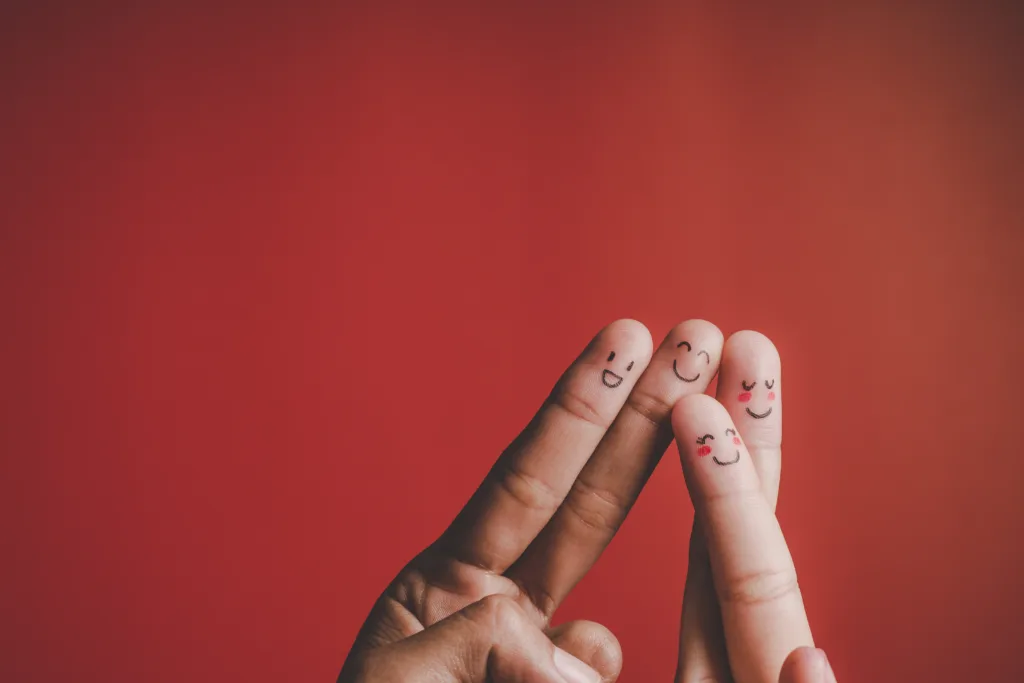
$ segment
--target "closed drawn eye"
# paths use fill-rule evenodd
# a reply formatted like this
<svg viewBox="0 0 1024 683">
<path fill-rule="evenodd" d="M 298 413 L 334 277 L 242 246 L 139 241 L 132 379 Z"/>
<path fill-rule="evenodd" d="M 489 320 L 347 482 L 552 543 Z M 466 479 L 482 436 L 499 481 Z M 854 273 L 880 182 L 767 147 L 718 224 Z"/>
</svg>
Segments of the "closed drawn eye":
<svg viewBox="0 0 1024 683">
<path fill-rule="evenodd" d="M 773 378 L 770 382 L 766 380 L 765 383 L 766 388 L 770 390 L 772 389 L 775 383 L 776 382 Z"/>
<path fill-rule="evenodd" d="M 626 369 L 628 371 L 630 371 L 632 368 L 634 364 L 634 361 L 631 361 L 628 365 Z"/>
<path fill-rule="evenodd" d="M 700 356 L 700 355 L 704 355 L 706 359 L 706 364 L 710 365 L 710 356 L 707 351 L 703 350 L 700 350 L 697 355 Z"/>
<path fill-rule="evenodd" d="M 679 348 L 685 345 L 687 348 L 688 352 L 692 351 L 692 348 L 690 344 L 686 341 L 681 341 L 678 345 L 677 343 L 677 348 Z"/>
<path fill-rule="evenodd" d="M 703 445 L 707 439 L 711 439 L 714 440 L 714 436 L 710 434 L 705 434 L 704 436 L 700 437 L 697 438 L 697 443 Z"/>
<path fill-rule="evenodd" d="M 747 391 L 751 391 L 755 386 L 756 385 L 756 381 L 753 382 L 748 385 L 746 382 L 741 380 L 741 384 L 744 390 Z"/>
<path fill-rule="evenodd" d="M 738 434 L 737 433 L 734 429 L 730 428 L 725 431 L 725 435 L 728 436 L 735 436 Z"/>
</svg>

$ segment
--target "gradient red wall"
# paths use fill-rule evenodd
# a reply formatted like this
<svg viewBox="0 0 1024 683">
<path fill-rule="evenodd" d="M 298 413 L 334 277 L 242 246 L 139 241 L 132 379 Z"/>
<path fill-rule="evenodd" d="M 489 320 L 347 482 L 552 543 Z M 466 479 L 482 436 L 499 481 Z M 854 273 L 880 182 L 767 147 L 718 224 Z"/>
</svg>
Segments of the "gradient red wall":
<svg viewBox="0 0 1024 683">
<path fill-rule="evenodd" d="M 0 395 L 0 532 L 3 545 L 0 679 L 7 681 L 332 680 L 367 609 L 401 565 L 440 532 L 591 333 L 617 316 L 640 318 L 658 339 L 681 318 L 705 316 L 727 331 L 750 327 L 769 333 L 783 353 L 787 384 L 786 451 L 780 516 L 796 558 L 815 632 L 845 682 L 1024 680 L 1021 570 L 1024 516 L 1021 438 L 1024 156 L 1021 15 L 1010 3 L 903 7 L 849 1 L 831 7 L 617 3 L 307 4 L 134 3 L 68 3 L 7 3 L 1 16 Z M 600 620 L 621 637 L 626 681 L 671 681 L 691 511 L 674 451 L 667 456 L 615 542 L 559 615 Z"/>
</svg>

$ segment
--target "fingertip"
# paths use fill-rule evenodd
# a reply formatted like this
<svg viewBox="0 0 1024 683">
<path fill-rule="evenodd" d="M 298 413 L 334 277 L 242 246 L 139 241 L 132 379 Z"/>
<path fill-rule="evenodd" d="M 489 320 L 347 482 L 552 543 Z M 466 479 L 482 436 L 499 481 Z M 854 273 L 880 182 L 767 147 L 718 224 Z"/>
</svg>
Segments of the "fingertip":
<svg viewBox="0 0 1024 683">
<path fill-rule="evenodd" d="M 566 683 L 602 683 L 602 675 L 572 654 L 556 646 L 553 655 L 553 662 L 556 669 Z"/>
<path fill-rule="evenodd" d="M 701 319 L 689 319 L 679 323 L 671 329 L 666 338 L 664 344 L 674 347 L 687 346 L 687 350 L 695 354 L 708 353 L 707 363 L 716 368 L 721 358 L 724 341 L 724 336 L 720 329 L 711 322 Z"/>
<path fill-rule="evenodd" d="M 649 329 L 642 323 L 634 319 L 624 318 L 611 322 L 597 336 L 623 345 L 639 356 L 650 358 L 653 352 L 653 341 Z"/>
<path fill-rule="evenodd" d="M 691 499 L 696 507 L 701 507 L 708 499 L 727 494 L 760 490 L 760 483 L 743 440 L 726 408 L 713 398 L 703 394 L 693 394 L 680 400 L 673 409 L 672 422 L 684 474 Z"/>
<path fill-rule="evenodd" d="M 777 348 L 770 338 L 760 332 L 752 330 L 743 330 L 733 333 L 725 342 L 725 351 L 729 354 L 747 354 L 779 359 L 779 353 Z"/>
<path fill-rule="evenodd" d="M 768 337 L 758 331 L 745 330 L 733 333 L 725 343 L 716 397 L 729 411 L 753 443 L 761 447 L 778 447 L 781 443 L 781 422 L 782 396 L 781 361 L 777 348 Z"/>
<path fill-rule="evenodd" d="M 731 423 L 731 419 L 725 409 L 717 400 L 705 394 L 691 394 L 680 399 L 673 408 L 672 415 L 672 424 L 677 440 L 683 439 L 687 440 L 705 425 L 711 424 L 716 425 L 722 422 Z"/>
<path fill-rule="evenodd" d="M 703 338 L 710 342 L 716 340 L 721 344 L 724 340 L 724 336 L 720 329 L 713 323 L 709 321 L 697 318 L 693 318 L 682 321 L 672 328 L 671 334 L 677 332 L 691 332 L 699 335 Z"/>
<path fill-rule="evenodd" d="M 780 676 L 780 683 L 828 683 L 829 667 L 827 658 L 823 650 L 812 647 L 800 647 L 793 651 L 784 662 Z"/>
<path fill-rule="evenodd" d="M 602 680 L 607 682 L 616 680 L 621 672 L 623 661 L 621 645 L 612 632 L 602 625 L 595 622 L 581 620 L 566 623 L 549 630 L 549 637 L 557 647 L 567 652 L 600 674 Z"/>
</svg>

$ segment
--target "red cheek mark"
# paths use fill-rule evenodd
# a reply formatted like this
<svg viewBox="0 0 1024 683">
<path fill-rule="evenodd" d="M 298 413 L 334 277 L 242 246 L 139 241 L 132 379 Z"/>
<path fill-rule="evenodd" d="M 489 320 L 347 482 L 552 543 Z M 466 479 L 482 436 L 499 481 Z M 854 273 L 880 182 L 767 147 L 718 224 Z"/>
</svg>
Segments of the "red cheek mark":
<svg viewBox="0 0 1024 683">
<path fill-rule="evenodd" d="M 711 451 L 711 446 L 707 445 L 700 445 L 697 450 L 697 456 L 702 457 L 709 455 Z"/>
<path fill-rule="evenodd" d="M 751 392 L 744 392 L 738 395 L 738 401 L 745 403 L 750 401 L 752 397 Z"/>
<path fill-rule="evenodd" d="M 767 397 L 769 401 L 773 401 L 776 397 L 775 393 L 776 392 L 770 391 Z"/>
<path fill-rule="evenodd" d="M 741 445 L 741 441 L 739 437 L 738 436 L 734 436 L 733 439 L 733 443 L 738 446 Z"/>
</svg>

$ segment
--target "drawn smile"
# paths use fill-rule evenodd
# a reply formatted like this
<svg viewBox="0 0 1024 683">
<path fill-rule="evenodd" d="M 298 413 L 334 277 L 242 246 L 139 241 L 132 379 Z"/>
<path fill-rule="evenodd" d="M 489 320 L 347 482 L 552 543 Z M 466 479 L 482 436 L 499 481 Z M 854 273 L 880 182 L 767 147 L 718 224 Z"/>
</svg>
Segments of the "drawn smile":
<svg viewBox="0 0 1024 683">
<path fill-rule="evenodd" d="M 624 378 L 607 369 L 603 371 L 602 377 L 602 381 L 608 388 L 614 388 L 620 385 Z"/>
<path fill-rule="evenodd" d="M 731 461 L 725 462 L 718 460 L 716 456 L 713 456 L 713 461 L 717 464 L 721 466 L 726 466 L 731 465 L 737 463 L 740 459 L 740 453 L 737 449 L 736 453 L 736 457 Z"/>
<path fill-rule="evenodd" d="M 691 378 L 684 377 L 679 373 L 676 365 L 677 361 L 675 359 L 673 362 L 673 371 L 676 376 L 681 380 L 685 382 L 693 382 L 700 378 L 700 373 L 697 373 L 697 375 Z"/>
<path fill-rule="evenodd" d="M 765 418 L 770 415 L 772 411 L 772 407 L 769 407 L 766 412 L 762 413 L 754 413 L 749 407 L 745 409 L 747 413 L 751 416 L 756 419 L 761 419 Z"/>
</svg>

